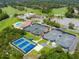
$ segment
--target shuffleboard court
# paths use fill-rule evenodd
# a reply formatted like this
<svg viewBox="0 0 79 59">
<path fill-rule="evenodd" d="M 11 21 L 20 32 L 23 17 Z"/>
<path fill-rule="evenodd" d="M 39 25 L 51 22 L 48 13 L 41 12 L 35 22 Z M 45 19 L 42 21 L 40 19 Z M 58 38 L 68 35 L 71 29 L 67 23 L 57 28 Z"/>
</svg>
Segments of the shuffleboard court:
<svg viewBox="0 0 79 59">
<path fill-rule="evenodd" d="M 18 39 L 20 40 L 17 40 L 13 43 L 17 45 L 18 44 L 23 41 L 25 40 L 22 39 Z"/>
</svg>

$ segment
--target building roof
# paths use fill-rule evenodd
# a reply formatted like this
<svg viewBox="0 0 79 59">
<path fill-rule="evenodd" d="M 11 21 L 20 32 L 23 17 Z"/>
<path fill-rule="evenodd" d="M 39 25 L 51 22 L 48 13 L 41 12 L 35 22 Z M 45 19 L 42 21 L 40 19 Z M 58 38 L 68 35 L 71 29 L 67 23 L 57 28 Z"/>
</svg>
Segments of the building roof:
<svg viewBox="0 0 79 59">
<path fill-rule="evenodd" d="M 74 24 L 74 28 L 75 28 L 79 29 L 79 20 L 78 20 L 74 18 L 64 18 L 62 19 L 58 18 L 54 18 L 50 20 L 53 21 L 54 21 L 65 26 L 69 26 L 70 23 Z"/>
<path fill-rule="evenodd" d="M 17 17 L 22 20 L 26 20 L 26 16 L 22 15 L 21 15 L 17 16 Z"/>
<path fill-rule="evenodd" d="M 27 13 L 23 15 L 27 18 L 30 18 L 36 15 L 33 13 Z"/>
</svg>

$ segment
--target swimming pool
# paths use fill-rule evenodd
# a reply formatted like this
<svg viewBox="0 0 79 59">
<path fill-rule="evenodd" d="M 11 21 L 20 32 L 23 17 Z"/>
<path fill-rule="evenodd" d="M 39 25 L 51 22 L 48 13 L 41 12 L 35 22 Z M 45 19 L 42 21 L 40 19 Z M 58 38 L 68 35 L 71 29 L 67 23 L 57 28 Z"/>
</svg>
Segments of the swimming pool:
<svg viewBox="0 0 79 59">
<path fill-rule="evenodd" d="M 22 26 L 23 24 L 23 22 L 16 22 L 14 25 L 15 28 L 18 28 Z"/>
</svg>

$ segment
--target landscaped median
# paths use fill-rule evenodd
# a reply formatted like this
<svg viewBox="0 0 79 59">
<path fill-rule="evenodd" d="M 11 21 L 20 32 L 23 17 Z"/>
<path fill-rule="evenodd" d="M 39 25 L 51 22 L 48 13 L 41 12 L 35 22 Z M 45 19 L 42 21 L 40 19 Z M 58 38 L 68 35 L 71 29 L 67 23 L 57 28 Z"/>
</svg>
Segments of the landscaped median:
<svg viewBox="0 0 79 59">
<path fill-rule="evenodd" d="M 71 31 L 73 30 L 68 30 L 64 29 L 63 31 L 74 35 L 77 37 L 79 37 L 79 34 L 76 32 Z"/>
</svg>

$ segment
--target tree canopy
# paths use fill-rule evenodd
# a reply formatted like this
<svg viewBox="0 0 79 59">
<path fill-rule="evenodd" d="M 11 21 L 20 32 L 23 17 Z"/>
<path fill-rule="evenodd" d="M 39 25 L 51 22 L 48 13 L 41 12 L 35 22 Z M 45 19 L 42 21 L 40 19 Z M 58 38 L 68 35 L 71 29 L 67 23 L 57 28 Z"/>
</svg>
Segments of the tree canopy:
<svg viewBox="0 0 79 59">
<path fill-rule="evenodd" d="M 49 52 L 45 53 L 44 52 L 46 51 L 42 51 L 41 56 L 40 55 L 39 59 L 68 59 L 68 58 L 67 54 L 63 52 L 60 48 L 53 48 L 55 49 L 50 49 Z"/>
<path fill-rule="evenodd" d="M 17 29 L 15 29 L 11 27 L 12 28 L 9 27 L 5 29 L 1 32 L 0 33 L 0 59 L 14 59 L 12 58 L 18 59 L 16 58 L 21 59 L 22 59 L 22 53 L 18 52 L 18 51 L 11 47 L 9 43 L 14 39 L 17 39 L 24 36 L 25 35 L 25 31 Z"/>
</svg>

